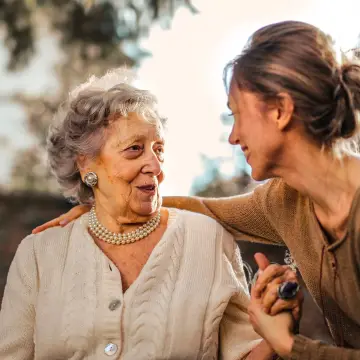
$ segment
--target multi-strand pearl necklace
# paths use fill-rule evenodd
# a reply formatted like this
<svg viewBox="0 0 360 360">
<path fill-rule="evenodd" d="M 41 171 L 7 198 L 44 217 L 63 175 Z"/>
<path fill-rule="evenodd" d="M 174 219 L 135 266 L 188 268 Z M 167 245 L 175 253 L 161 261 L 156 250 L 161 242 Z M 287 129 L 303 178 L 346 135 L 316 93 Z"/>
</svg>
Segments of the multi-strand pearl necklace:
<svg viewBox="0 0 360 360">
<path fill-rule="evenodd" d="M 142 239 L 146 237 L 158 227 L 160 223 L 160 212 L 153 218 L 141 226 L 137 229 L 125 234 L 115 233 L 112 232 L 107 229 L 98 221 L 95 210 L 95 207 L 93 206 L 89 214 L 89 228 L 92 233 L 101 240 L 102 240 L 110 244 L 119 245 L 123 245 L 135 242 Z"/>
</svg>

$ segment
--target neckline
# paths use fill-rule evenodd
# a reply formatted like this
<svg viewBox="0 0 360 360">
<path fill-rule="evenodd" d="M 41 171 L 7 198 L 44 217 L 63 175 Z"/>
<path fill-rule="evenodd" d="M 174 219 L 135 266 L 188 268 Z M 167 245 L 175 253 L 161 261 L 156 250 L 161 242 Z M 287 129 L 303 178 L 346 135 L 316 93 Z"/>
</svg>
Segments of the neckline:
<svg viewBox="0 0 360 360">
<path fill-rule="evenodd" d="M 80 221 L 83 227 L 83 231 L 88 239 L 91 240 L 91 244 L 95 247 L 95 251 L 100 255 L 101 260 L 105 263 L 105 268 L 107 268 L 109 263 L 113 270 L 119 278 L 121 287 L 121 294 L 124 299 L 132 294 L 141 283 L 142 279 L 148 271 L 149 266 L 153 263 L 155 257 L 160 257 L 157 254 L 162 247 L 166 240 L 174 230 L 178 222 L 179 218 L 178 214 L 180 210 L 172 208 L 168 208 L 162 207 L 168 211 L 167 227 L 158 243 L 154 247 L 148 259 L 141 270 L 139 274 L 132 284 L 127 288 L 125 292 L 123 291 L 122 280 L 121 274 L 119 270 L 113 262 L 97 245 L 92 237 L 89 233 L 87 228 L 88 226 L 88 213 L 83 214 L 80 218 Z"/>
<path fill-rule="evenodd" d="M 316 215 L 313 201 L 309 197 L 310 212 L 314 221 L 316 225 L 317 230 L 321 235 L 322 240 L 325 242 L 326 249 L 330 251 L 333 250 L 343 243 L 346 240 L 353 225 L 354 218 L 355 214 L 355 210 L 360 200 L 360 186 L 356 190 L 351 203 L 348 219 L 346 227 L 346 232 L 342 238 L 337 239 L 333 242 L 329 242 L 326 234 L 323 228 Z"/>
<path fill-rule="evenodd" d="M 165 208 L 168 210 L 168 214 L 167 227 L 163 235 L 159 241 L 155 246 L 152 251 L 148 259 L 135 280 L 128 288 L 123 294 L 124 299 L 131 298 L 133 294 L 140 285 L 144 283 L 143 278 L 149 271 L 149 269 L 154 261 L 158 262 L 161 254 L 161 250 L 163 246 L 167 239 L 174 230 L 178 219 L 178 211 L 174 209 Z M 116 267 L 116 270 L 119 274 L 121 280 L 120 272 Z"/>
</svg>

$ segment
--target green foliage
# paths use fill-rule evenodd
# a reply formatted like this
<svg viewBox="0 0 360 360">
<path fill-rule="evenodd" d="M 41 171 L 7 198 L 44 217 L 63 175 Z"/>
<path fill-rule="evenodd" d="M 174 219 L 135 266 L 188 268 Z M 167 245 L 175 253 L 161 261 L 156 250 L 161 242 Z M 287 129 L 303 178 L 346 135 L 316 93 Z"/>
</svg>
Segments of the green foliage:
<svg viewBox="0 0 360 360">
<path fill-rule="evenodd" d="M 65 50 L 70 45 L 78 44 L 82 49 L 81 54 L 85 59 L 88 55 L 86 49 L 87 45 L 98 45 L 100 49 L 99 57 L 105 57 L 125 40 L 138 40 L 140 36 L 146 35 L 154 22 L 158 21 L 165 26 L 169 26 L 172 17 L 179 6 L 185 6 L 193 12 L 197 11 L 189 0 L 164 0 L 138 1 L 134 0 L 110 1 L 43 0 L 39 1 L 31 0 L 1 0 L 0 5 L 0 23 L 5 27 L 6 35 L 5 43 L 10 53 L 9 70 L 15 70 L 23 68 L 34 54 L 35 36 L 39 12 L 45 14 L 51 29 L 59 33 L 61 37 L 61 42 Z"/>
<path fill-rule="evenodd" d="M 31 10 L 28 8 L 23 0 L 4 0 L 0 2 L 0 23 L 3 24 L 6 31 L 5 43 L 10 53 L 10 61 L 8 65 L 9 70 L 15 70 L 27 63 L 32 55 L 34 54 L 34 33 L 31 21 Z"/>
<path fill-rule="evenodd" d="M 90 74 L 99 75 L 103 74 L 109 69 L 123 65 L 134 66 L 146 52 L 140 49 L 132 57 L 124 52 L 122 45 L 126 42 L 136 47 L 139 39 L 147 34 L 153 24 L 157 22 L 164 27 L 169 27 L 177 8 L 183 5 L 195 13 L 195 9 L 189 0 L 115 0 L 111 1 L 41 0 L 1 0 L 0 5 L 0 21 L 6 33 L 5 43 L 10 53 L 8 71 L 15 71 L 24 69 L 35 54 L 36 40 L 45 33 L 53 36 L 54 40 L 58 40 L 63 54 L 54 68 L 59 84 L 58 88 L 38 96 L 21 93 L 10 96 L 8 100 L 22 105 L 27 115 L 27 126 L 29 133 L 37 142 L 31 149 L 22 150 L 16 155 L 12 172 L 11 190 L 57 191 L 57 187 L 46 166 L 44 149 L 47 130 L 50 122 L 57 108 L 66 97 L 70 89 L 84 81 Z"/>
</svg>

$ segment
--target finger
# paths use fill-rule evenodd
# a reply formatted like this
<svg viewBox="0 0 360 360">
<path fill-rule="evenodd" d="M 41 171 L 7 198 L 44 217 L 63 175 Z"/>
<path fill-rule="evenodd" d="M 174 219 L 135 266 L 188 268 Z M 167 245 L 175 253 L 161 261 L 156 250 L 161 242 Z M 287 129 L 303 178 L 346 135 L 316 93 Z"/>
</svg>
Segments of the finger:
<svg viewBox="0 0 360 360">
<path fill-rule="evenodd" d="M 277 299 L 269 311 L 270 315 L 274 316 L 280 313 L 285 310 L 292 310 L 297 307 L 298 307 L 298 302 L 296 299 L 292 300 L 287 300 Z"/>
<path fill-rule="evenodd" d="M 273 315 L 275 315 L 270 311 L 274 311 L 277 313 L 282 311 L 281 306 L 279 310 L 275 305 L 276 302 L 279 301 L 277 304 L 280 306 L 280 304 L 288 304 L 293 301 L 296 306 L 302 306 L 303 300 L 304 299 L 302 291 L 300 290 L 296 293 L 294 298 L 286 299 L 281 299 L 279 296 L 279 286 L 285 282 L 284 276 L 280 276 L 282 277 L 275 278 L 266 288 L 262 294 L 262 301 L 263 307 Z M 279 300 L 284 300 L 285 303 L 280 302 Z M 286 306 L 285 309 L 289 309 L 289 306 Z M 295 307 L 292 304 L 291 308 Z"/>
<path fill-rule="evenodd" d="M 265 313 L 270 313 L 270 309 L 271 309 L 278 299 L 278 288 L 281 281 L 278 282 L 280 283 L 276 283 L 276 281 L 273 281 L 272 283 L 267 286 L 263 294 L 262 295 L 262 307 Z"/>
<path fill-rule="evenodd" d="M 299 306 L 295 306 L 297 307 L 293 308 L 292 312 L 293 318 L 294 316 L 295 321 L 299 321 L 301 316 L 301 310 Z"/>
<path fill-rule="evenodd" d="M 32 234 L 36 234 L 41 232 L 49 228 L 56 226 L 58 226 L 61 220 L 61 216 L 57 218 L 56 218 L 41 225 L 32 230 Z"/>
<path fill-rule="evenodd" d="M 271 264 L 260 274 L 254 287 L 254 296 L 257 297 L 261 297 L 261 294 L 265 288 L 274 278 L 282 276 L 286 271 L 286 270 L 283 266 L 276 264 Z"/>
<path fill-rule="evenodd" d="M 296 274 L 292 269 L 288 268 L 285 272 L 283 276 L 284 277 L 284 281 L 289 281 L 298 283 L 298 278 Z"/>
<path fill-rule="evenodd" d="M 59 224 L 60 226 L 64 226 L 72 221 L 77 219 L 78 218 L 82 215 L 90 210 L 90 207 L 87 205 L 78 205 L 71 209 L 66 213 L 62 215 L 58 218 L 59 220 Z"/>
<path fill-rule="evenodd" d="M 283 275 L 275 277 L 268 285 L 271 285 L 272 283 L 281 284 L 287 282 L 289 282 L 299 284 L 298 278 L 296 274 L 290 269 L 289 269 L 285 271 Z M 266 290 L 267 289 L 263 290 L 266 291 Z"/>
<path fill-rule="evenodd" d="M 72 221 L 78 218 L 85 213 L 90 211 L 91 209 L 92 208 L 88 205 L 79 205 L 73 208 L 65 214 L 65 217 L 68 222 Z"/>
<path fill-rule="evenodd" d="M 262 300 L 260 295 L 259 297 L 255 291 L 255 286 L 251 286 L 250 293 L 250 300 L 251 300 L 250 304 L 256 305 L 261 307 L 262 305 Z"/>
<path fill-rule="evenodd" d="M 262 298 L 264 298 L 271 288 L 274 287 L 277 289 L 278 289 L 279 285 L 283 283 L 284 283 L 285 279 L 284 275 L 283 275 L 276 277 L 271 280 L 266 286 L 261 294 Z"/>
<path fill-rule="evenodd" d="M 296 295 L 296 297 L 292 299 L 286 300 L 278 298 L 277 299 L 273 304 L 270 310 L 270 315 L 275 315 L 283 311 L 284 310 L 292 310 L 297 308 L 300 312 L 301 311 L 304 298 L 303 292 L 300 290 Z"/>
<path fill-rule="evenodd" d="M 64 214 L 33 229 L 32 233 L 35 234 L 43 231 L 49 228 L 56 226 L 64 226 L 73 220 L 77 219 L 79 217 L 90 210 L 90 206 L 88 205 L 78 205 L 70 210 L 66 213 Z"/>
<path fill-rule="evenodd" d="M 300 290 L 296 298 L 298 303 L 296 307 L 294 307 L 292 313 L 293 311 L 293 316 L 296 321 L 299 321 L 302 315 L 302 308 L 304 300 L 304 294 L 302 290 Z"/>
<path fill-rule="evenodd" d="M 269 309 L 269 313 L 272 315 L 276 315 L 278 313 L 282 312 L 283 310 L 290 309 L 298 308 L 301 310 L 303 304 L 304 298 L 303 292 L 300 290 L 293 299 L 288 299 L 288 300 L 277 297 L 277 300 L 271 305 L 271 309 Z M 267 305 L 266 301 L 265 303 L 264 301 L 265 305 Z M 278 291 L 276 295 L 278 296 Z"/>
<path fill-rule="evenodd" d="M 256 262 L 259 268 L 259 270 L 264 270 L 270 265 L 270 261 L 267 258 L 263 253 L 256 253 L 254 256 Z"/>
<path fill-rule="evenodd" d="M 257 296 L 257 294 L 255 292 L 255 286 L 252 286 L 250 291 L 250 295 L 251 303 L 259 305 L 261 305 L 261 296 Z"/>
</svg>

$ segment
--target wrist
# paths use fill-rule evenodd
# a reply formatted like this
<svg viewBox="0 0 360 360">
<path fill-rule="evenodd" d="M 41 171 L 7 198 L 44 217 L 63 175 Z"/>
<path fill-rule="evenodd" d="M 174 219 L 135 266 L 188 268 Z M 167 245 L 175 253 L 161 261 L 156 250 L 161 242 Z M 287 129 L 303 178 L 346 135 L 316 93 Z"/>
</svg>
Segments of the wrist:
<svg viewBox="0 0 360 360">
<path fill-rule="evenodd" d="M 274 350 L 269 343 L 265 340 L 264 339 L 261 343 L 261 345 L 263 349 L 265 354 L 270 358 L 271 358 L 276 354 Z"/>
<path fill-rule="evenodd" d="M 280 343 L 274 344 L 274 349 L 276 352 L 280 357 L 284 357 L 289 356 L 292 350 L 294 339 L 293 335 L 289 334 L 285 335 L 287 336 L 282 336 L 278 339 L 282 339 L 278 342 Z"/>
</svg>

